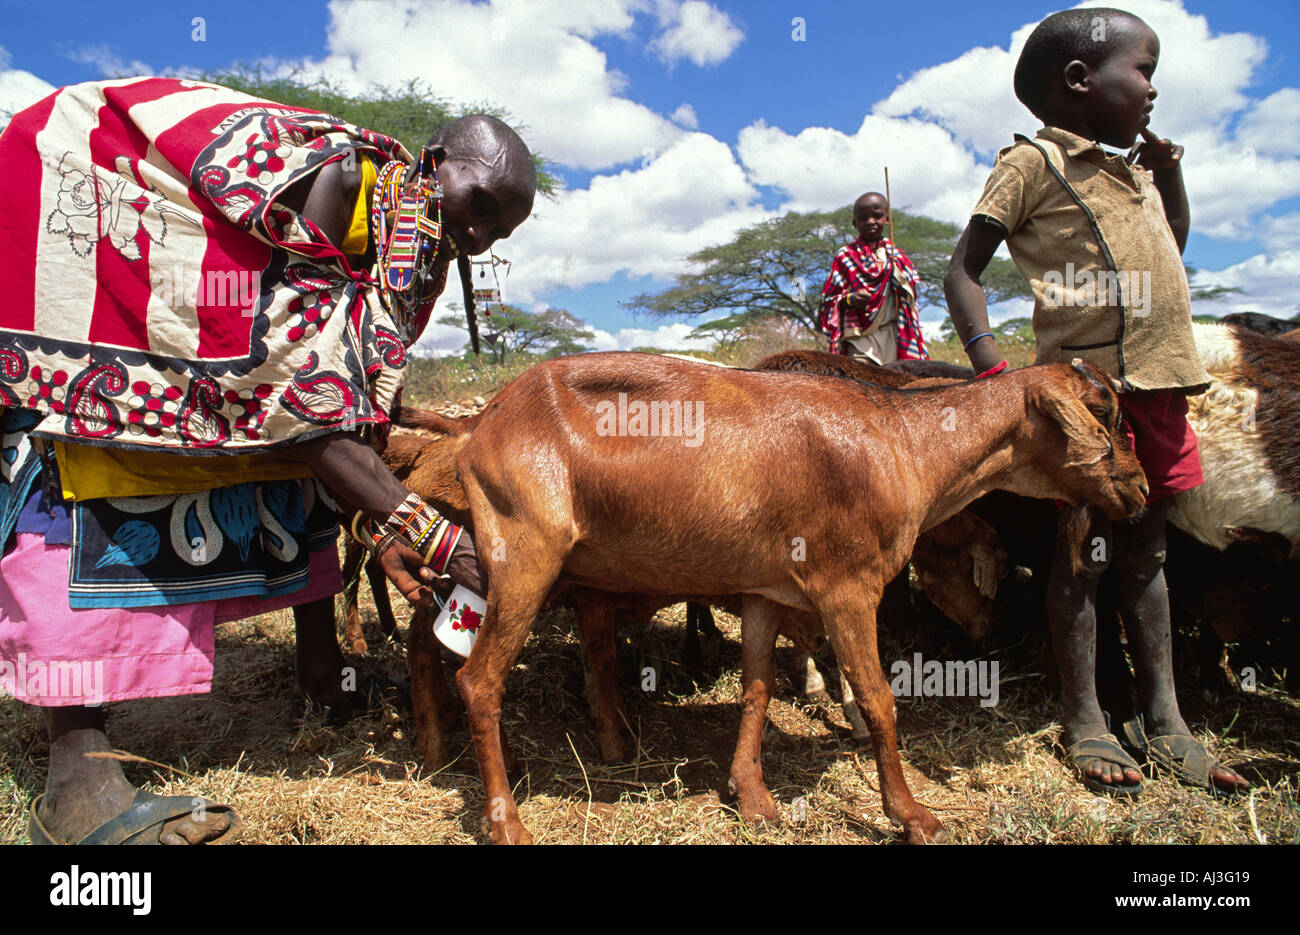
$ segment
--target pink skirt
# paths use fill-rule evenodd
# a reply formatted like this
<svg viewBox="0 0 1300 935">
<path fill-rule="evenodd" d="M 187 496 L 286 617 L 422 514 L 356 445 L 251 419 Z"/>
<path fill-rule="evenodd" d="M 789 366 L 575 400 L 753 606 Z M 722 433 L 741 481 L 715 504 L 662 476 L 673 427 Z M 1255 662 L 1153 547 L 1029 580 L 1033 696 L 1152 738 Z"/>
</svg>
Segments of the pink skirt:
<svg viewBox="0 0 1300 935">
<path fill-rule="evenodd" d="M 329 597 L 342 591 L 337 549 L 329 547 L 310 553 L 310 579 L 305 589 L 271 598 L 241 597 L 212 602 L 125 609 L 71 610 L 68 597 L 70 546 L 47 546 L 42 535 L 18 533 L 16 547 L 0 559 L 0 696 L 11 695 L 26 703 L 41 706 L 93 705 L 134 699 L 206 693 L 211 690 L 214 650 L 214 625 L 246 618 Z"/>
</svg>

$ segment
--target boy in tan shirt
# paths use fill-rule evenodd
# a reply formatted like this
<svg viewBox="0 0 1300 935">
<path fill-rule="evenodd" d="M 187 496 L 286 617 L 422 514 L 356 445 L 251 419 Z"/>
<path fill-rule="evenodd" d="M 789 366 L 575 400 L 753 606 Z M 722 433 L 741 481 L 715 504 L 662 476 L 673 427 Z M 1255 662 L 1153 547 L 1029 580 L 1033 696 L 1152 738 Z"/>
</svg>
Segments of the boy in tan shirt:
<svg viewBox="0 0 1300 935">
<path fill-rule="evenodd" d="M 1002 151 L 950 263 L 944 286 L 951 315 L 977 373 L 988 377 L 1006 368 L 988 327 L 987 304 L 978 278 L 1003 239 L 1035 295 L 1034 325 L 1038 363 L 1085 358 L 1104 368 L 1120 385 L 1122 417 L 1151 487 L 1147 510 L 1135 519 L 1114 523 L 1102 517 L 1094 518 L 1085 570 L 1075 576 L 1065 558 L 1063 520 L 1048 586 L 1048 617 L 1061 675 L 1066 754 L 1090 789 L 1133 796 L 1141 790 L 1139 766 L 1120 746 L 1098 704 L 1095 679 L 1097 581 L 1108 566 L 1116 571 L 1118 599 L 1135 664 L 1141 717 L 1122 728 L 1128 745 L 1189 783 L 1214 791 L 1236 791 L 1247 786 L 1242 777 L 1218 764 L 1188 729 L 1178 709 L 1172 674 L 1170 617 L 1164 575 L 1166 497 L 1202 483 L 1196 439 L 1186 419 L 1186 395 L 1203 392 L 1210 379 L 1200 364 L 1191 335 L 1189 294 L 1181 257 L 1190 224 L 1180 165 L 1183 150 L 1146 129 L 1156 93 L 1150 82 L 1159 57 L 1159 39 L 1144 22 L 1124 10 L 1077 8 L 1047 17 L 1031 34 L 1018 61 L 1014 80 L 1017 97 L 1045 124 L 1038 134 Z M 1132 147 L 1140 133 L 1143 140 L 1127 158 L 1107 153 L 1098 143 L 1122 149 Z"/>
</svg>

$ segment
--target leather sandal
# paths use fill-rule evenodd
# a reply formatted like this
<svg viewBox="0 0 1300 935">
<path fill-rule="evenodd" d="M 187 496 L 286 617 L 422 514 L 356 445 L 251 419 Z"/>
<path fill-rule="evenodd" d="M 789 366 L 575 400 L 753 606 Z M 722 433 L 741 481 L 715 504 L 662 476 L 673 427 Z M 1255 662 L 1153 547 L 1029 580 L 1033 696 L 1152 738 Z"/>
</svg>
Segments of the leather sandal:
<svg viewBox="0 0 1300 935">
<path fill-rule="evenodd" d="M 1148 762 L 1173 773 L 1176 779 L 1182 784 L 1207 790 L 1214 795 L 1232 797 L 1248 789 L 1249 785 L 1225 789 L 1216 786 L 1209 775 L 1213 769 L 1222 765 L 1212 756 L 1201 742 L 1191 735 L 1165 735 L 1149 738 L 1144 730 L 1144 720 L 1141 715 L 1123 724 L 1121 729 L 1127 745 L 1145 756 Z"/>
<path fill-rule="evenodd" d="M 159 796 L 142 789 L 136 791 L 132 804 L 128 809 L 93 830 L 77 842 L 64 841 L 46 828 L 38 816 L 39 805 L 43 800 L 43 793 L 34 797 L 29 807 L 28 836 L 33 845 L 99 844 L 106 845 L 161 845 L 160 836 L 162 828 L 167 822 L 190 815 L 195 807 L 193 796 Z M 228 844 L 237 837 L 243 824 L 232 808 L 202 800 L 206 812 L 229 815 L 231 822 L 230 827 L 219 837 L 206 844 Z"/>
<path fill-rule="evenodd" d="M 1142 792 L 1142 784 L 1106 783 L 1089 775 L 1085 769 L 1094 761 L 1099 760 L 1140 771 L 1139 766 L 1123 748 L 1113 734 L 1107 733 L 1098 737 L 1082 739 L 1066 749 L 1067 760 L 1075 769 L 1086 787 L 1092 791 L 1110 795 L 1136 797 Z"/>
</svg>

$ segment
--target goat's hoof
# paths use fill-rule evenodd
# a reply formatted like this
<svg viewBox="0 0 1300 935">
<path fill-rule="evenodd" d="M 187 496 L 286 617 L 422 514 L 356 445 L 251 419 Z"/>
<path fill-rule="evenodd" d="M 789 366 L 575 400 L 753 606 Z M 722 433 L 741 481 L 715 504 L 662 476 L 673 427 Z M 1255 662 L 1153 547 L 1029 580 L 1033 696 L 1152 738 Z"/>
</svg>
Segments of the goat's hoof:
<svg viewBox="0 0 1300 935">
<path fill-rule="evenodd" d="M 621 739 L 609 740 L 599 740 L 601 762 L 606 765 L 619 764 L 627 761 L 627 755 L 626 748 Z"/>
<path fill-rule="evenodd" d="M 803 695 L 805 703 L 810 704 L 822 705 L 830 708 L 835 703 L 825 689 L 807 692 Z"/>
<path fill-rule="evenodd" d="M 759 823 L 779 821 L 779 813 L 775 801 L 767 790 L 763 789 L 761 794 L 738 794 L 737 811 L 741 818 L 747 821 Z"/>
<path fill-rule="evenodd" d="M 449 760 L 443 745 L 439 744 L 435 747 L 421 750 L 421 759 L 425 774 L 432 774 L 442 769 L 448 764 Z"/>
<path fill-rule="evenodd" d="M 907 844 L 936 844 L 951 843 L 951 838 L 940 822 L 927 811 L 904 824 Z"/>
<path fill-rule="evenodd" d="M 484 824 L 490 824 L 490 840 L 493 845 L 530 845 L 534 843 L 533 837 L 518 819 L 511 822 L 489 822 L 485 817 Z"/>
</svg>

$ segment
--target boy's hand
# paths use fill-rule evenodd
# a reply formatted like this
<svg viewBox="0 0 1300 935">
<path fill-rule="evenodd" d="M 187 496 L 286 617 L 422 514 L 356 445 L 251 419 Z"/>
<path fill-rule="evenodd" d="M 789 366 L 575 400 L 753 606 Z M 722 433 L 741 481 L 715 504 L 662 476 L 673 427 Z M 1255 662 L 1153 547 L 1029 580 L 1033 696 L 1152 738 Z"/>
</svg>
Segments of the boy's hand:
<svg viewBox="0 0 1300 935">
<path fill-rule="evenodd" d="M 1184 153 L 1184 147 L 1169 140 L 1160 138 L 1147 128 L 1142 128 L 1141 133 L 1144 142 L 1138 144 L 1131 153 L 1130 160 L 1149 170 L 1167 169 L 1177 167 Z"/>
</svg>

